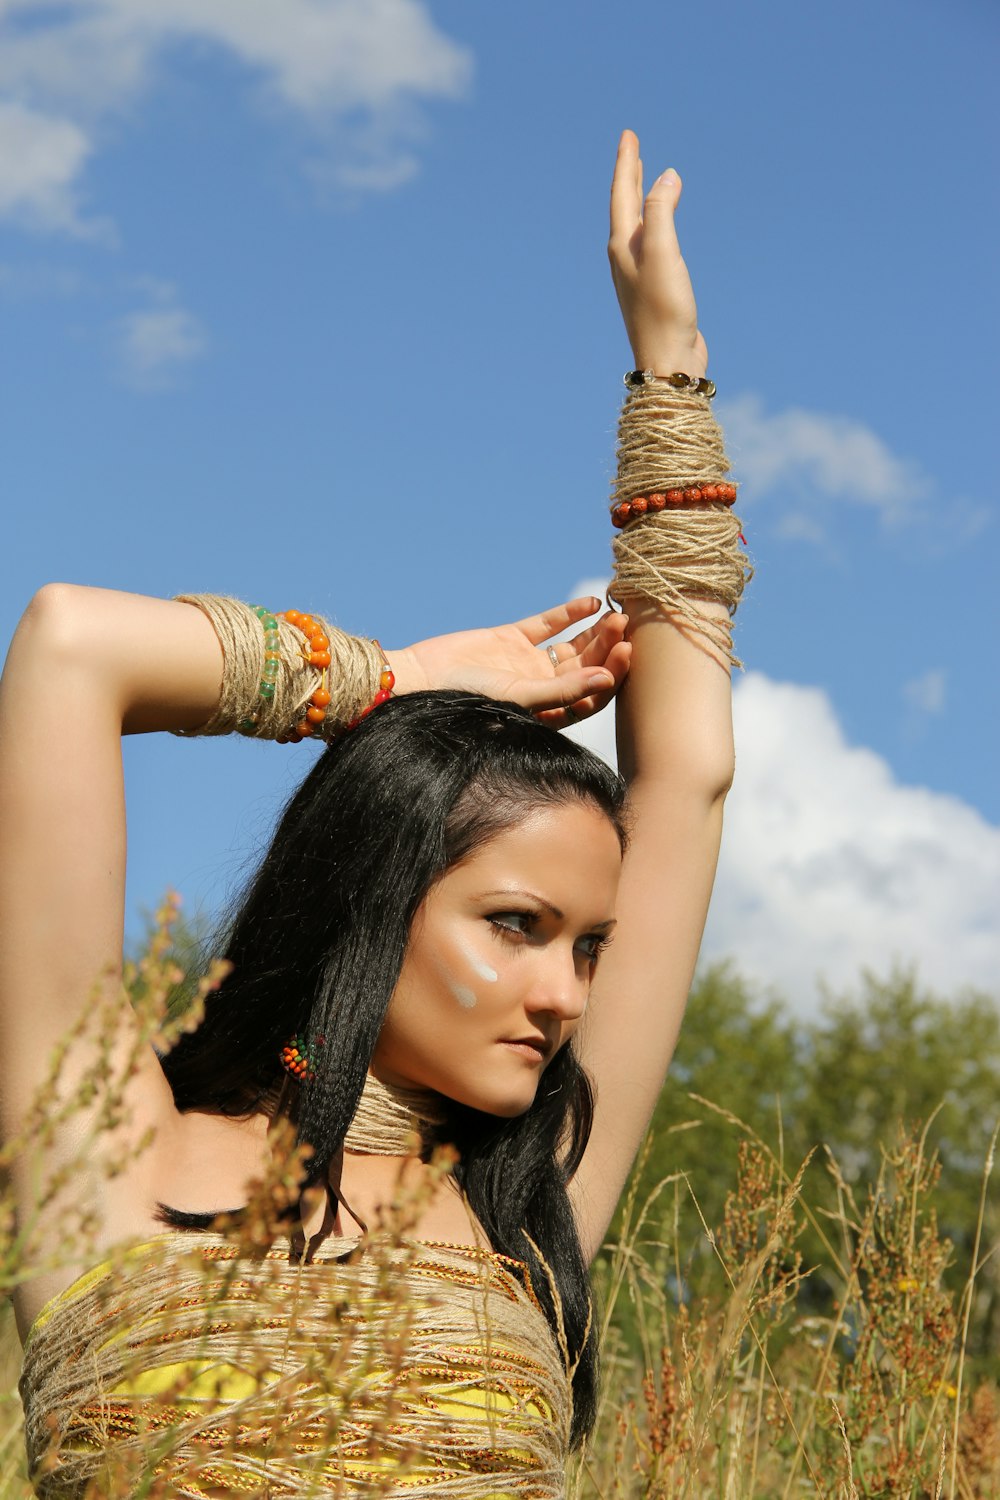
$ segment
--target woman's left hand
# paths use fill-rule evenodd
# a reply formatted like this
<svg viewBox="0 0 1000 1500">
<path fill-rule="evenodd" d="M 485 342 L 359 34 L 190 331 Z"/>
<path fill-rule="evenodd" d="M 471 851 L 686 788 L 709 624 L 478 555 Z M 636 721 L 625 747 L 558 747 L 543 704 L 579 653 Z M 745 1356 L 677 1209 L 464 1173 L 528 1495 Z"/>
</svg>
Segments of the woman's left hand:
<svg viewBox="0 0 1000 1500">
<path fill-rule="evenodd" d="M 678 243 L 674 218 L 683 185 L 673 168 L 660 175 L 643 198 L 643 169 L 637 136 L 629 129 L 621 135 L 611 193 L 611 221 L 608 251 L 614 285 L 637 367 L 662 376 L 680 371 L 695 376 L 705 376 L 708 356 L 706 344 L 698 328 L 697 311 L 689 274 Z"/>
<path fill-rule="evenodd" d="M 601 601 L 592 597 L 577 599 L 511 624 L 435 637 L 387 654 L 396 678 L 396 692 L 451 688 L 478 693 L 526 707 L 557 728 L 594 713 L 611 701 L 627 673 L 631 648 L 624 639 L 627 617 L 611 611 L 568 641 L 546 645 L 553 637 L 597 612 Z"/>
</svg>

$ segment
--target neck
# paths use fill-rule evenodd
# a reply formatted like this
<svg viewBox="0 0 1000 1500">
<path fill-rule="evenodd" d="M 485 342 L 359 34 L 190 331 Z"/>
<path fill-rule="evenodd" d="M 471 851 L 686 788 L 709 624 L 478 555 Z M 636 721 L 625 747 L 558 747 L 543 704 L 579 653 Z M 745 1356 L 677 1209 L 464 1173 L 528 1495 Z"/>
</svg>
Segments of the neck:
<svg viewBox="0 0 1000 1500">
<path fill-rule="evenodd" d="M 399 1088 L 382 1082 L 368 1073 L 359 1104 L 344 1141 L 345 1149 L 358 1154 L 392 1156 L 420 1155 L 429 1129 L 442 1122 L 443 1112 L 439 1096 L 429 1091 Z"/>
</svg>

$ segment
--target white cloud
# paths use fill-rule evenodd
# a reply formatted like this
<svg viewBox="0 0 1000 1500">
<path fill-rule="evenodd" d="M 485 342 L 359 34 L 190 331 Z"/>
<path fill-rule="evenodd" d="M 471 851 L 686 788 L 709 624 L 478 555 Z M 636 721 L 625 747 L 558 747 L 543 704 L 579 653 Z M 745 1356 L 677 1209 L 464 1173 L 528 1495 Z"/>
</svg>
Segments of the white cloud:
<svg viewBox="0 0 1000 1500">
<path fill-rule="evenodd" d="M 895 455 L 880 436 L 861 422 L 842 416 L 793 408 L 767 414 L 760 396 L 748 394 L 719 404 L 719 416 L 726 433 L 727 446 L 735 468 L 754 500 L 768 499 L 786 503 L 787 512 L 780 524 L 786 534 L 812 540 L 825 535 L 822 517 L 829 502 L 858 504 L 873 509 L 885 522 L 894 523 L 913 513 L 919 501 L 929 493 L 929 482 L 916 465 Z"/>
<path fill-rule="evenodd" d="M 853 985 L 864 966 L 886 975 L 895 963 L 916 964 L 921 980 L 947 994 L 966 984 L 1000 994 L 1000 830 L 958 798 L 897 782 L 887 762 L 869 749 L 848 745 L 826 694 L 819 689 L 779 683 L 752 672 L 736 685 L 734 708 L 738 775 L 727 805 L 722 853 L 703 954 L 707 959 L 731 957 L 741 972 L 761 983 L 776 985 L 799 1010 L 814 1005 L 820 978 L 837 987 Z M 613 718 L 607 711 L 572 733 L 613 762 Z"/>
<path fill-rule="evenodd" d="M 144 388 L 160 388 L 167 384 L 180 367 L 202 356 L 207 346 L 207 339 L 201 323 L 191 312 L 176 304 L 171 288 L 154 283 L 149 283 L 154 305 L 136 311 L 126 316 L 118 325 L 118 348 L 125 375 L 132 383 Z"/>
<path fill-rule="evenodd" d="M 0 217 L 8 217 L 32 227 L 81 233 L 87 230 L 77 210 L 76 183 L 90 153 L 90 144 L 84 132 L 70 120 L 41 112 L 0 98 Z"/>
<path fill-rule="evenodd" d="M 903 688 L 903 695 L 909 704 L 921 713 L 927 715 L 936 715 L 943 711 L 946 700 L 947 675 L 943 669 L 931 669 L 922 675 L 907 682 Z"/>
<path fill-rule="evenodd" d="M 327 153 L 326 175 L 352 188 L 386 189 L 411 176 L 417 165 L 411 148 L 423 129 L 417 102 L 433 98 L 458 99 L 466 90 L 471 74 L 471 54 L 436 28 L 424 0 L 241 0 L 68 0 L 56 7 L 43 0 L 8 0 L 0 6 L 0 108 L 9 113 L 8 132 L 30 133 L 30 150 L 12 163 L 0 151 L 0 213 L 14 213 L 47 229 L 77 227 L 75 191 L 105 117 L 135 102 L 170 48 L 187 45 L 215 48 L 239 60 L 272 100 L 307 120 Z"/>
</svg>

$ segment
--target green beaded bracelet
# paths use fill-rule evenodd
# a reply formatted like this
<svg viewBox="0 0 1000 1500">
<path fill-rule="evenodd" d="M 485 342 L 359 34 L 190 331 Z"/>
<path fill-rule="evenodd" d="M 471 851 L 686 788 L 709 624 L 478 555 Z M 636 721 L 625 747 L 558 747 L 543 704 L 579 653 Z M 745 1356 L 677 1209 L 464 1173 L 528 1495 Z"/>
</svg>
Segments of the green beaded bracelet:
<svg viewBox="0 0 1000 1500">
<path fill-rule="evenodd" d="M 275 687 L 281 664 L 280 637 L 278 622 L 275 616 L 264 606 L 254 606 L 253 612 L 261 622 L 264 633 L 264 664 L 261 681 L 258 688 L 258 697 L 266 702 L 274 698 Z M 238 726 L 239 733 L 253 734 L 258 720 L 258 713 L 254 711 L 242 720 Z"/>
</svg>

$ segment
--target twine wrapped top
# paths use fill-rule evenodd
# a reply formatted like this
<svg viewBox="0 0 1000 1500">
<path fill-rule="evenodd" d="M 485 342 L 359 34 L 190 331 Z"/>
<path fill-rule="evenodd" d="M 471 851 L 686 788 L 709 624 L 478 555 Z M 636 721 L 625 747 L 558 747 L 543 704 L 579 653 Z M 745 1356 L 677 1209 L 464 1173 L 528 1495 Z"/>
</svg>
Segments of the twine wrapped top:
<svg viewBox="0 0 1000 1500">
<path fill-rule="evenodd" d="M 161 1493 L 192 1500 L 219 1494 L 343 1497 L 399 1492 L 415 1500 L 448 1495 L 470 1500 L 561 1500 L 571 1421 L 569 1375 L 522 1264 L 471 1246 L 422 1245 L 376 1234 L 361 1245 L 331 1239 L 313 1264 L 290 1265 L 286 1249 L 276 1247 L 250 1260 L 217 1233 L 164 1234 L 99 1266 L 47 1306 L 29 1335 L 20 1385 L 33 1483 L 41 1500 L 81 1500 L 88 1494 Z"/>
<path fill-rule="evenodd" d="M 170 1232 L 115 1253 L 45 1305 L 28 1335 L 20 1384 L 32 1481 L 41 1500 L 85 1500 L 95 1494 L 165 1493 L 185 1500 L 225 1494 L 339 1498 L 398 1491 L 414 1498 L 456 1495 L 473 1500 L 560 1500 L 572 1423 L 570 1373 L 523 1264 L 478 1246 L 413 1242 L 393 1223 L 354 1241 L 327 1234 L 314 1258 L 291 1255 L 283 1235 L 266 1250 L 252 1252 L 221 1231 Z M 351 1151 L 395 1156 L 414 1153 L 443 1115 L 438 1095 L 388 1086 L 369 1076 L 344 1146 Z"/>
</svg>

